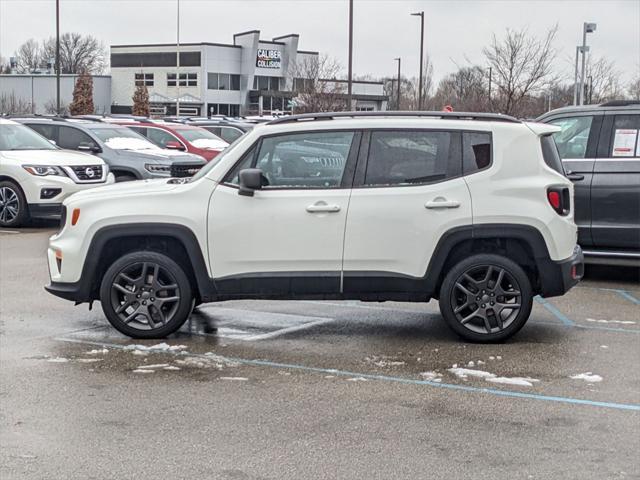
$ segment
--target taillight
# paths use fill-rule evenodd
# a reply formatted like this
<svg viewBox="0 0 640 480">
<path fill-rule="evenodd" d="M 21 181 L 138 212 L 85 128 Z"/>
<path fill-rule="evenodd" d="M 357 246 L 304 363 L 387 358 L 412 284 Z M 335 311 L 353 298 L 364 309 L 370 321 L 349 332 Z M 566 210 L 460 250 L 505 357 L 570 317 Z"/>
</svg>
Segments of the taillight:
<svg viewBox="0 0 640 480">
<path fill-rule="evenodd" d="M 571 206 L 570 203 L 570 192 L 568 187 L 550 187 L 547 191 L 547 198 L 549 203 L 554 210 L 560 215 L 565 216 L 569 214 Z"/>
</svg>

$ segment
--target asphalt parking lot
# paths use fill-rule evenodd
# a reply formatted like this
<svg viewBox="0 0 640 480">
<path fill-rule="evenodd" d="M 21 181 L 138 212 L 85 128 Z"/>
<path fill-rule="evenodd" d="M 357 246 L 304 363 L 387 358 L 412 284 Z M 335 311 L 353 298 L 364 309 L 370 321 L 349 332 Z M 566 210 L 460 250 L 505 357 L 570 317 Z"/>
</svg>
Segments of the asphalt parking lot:
<svg viewBox="0 0 640 480">
<path fill-rule="evenodd" d="M 107 324 L 97 303 L 91 311 L 47 294 L 42 288 L 48 281 L 45 253 L 50 227 L 0 233 L 0 477 L 4 479 L 122 479 L 137 478 L 278 479 L 334 478 L 569 479 L 640 478 L 640 287 L 637 270 L 614 268 L 588 268 L 586 280 L 564 297 L 536 301 L 529 324 L 511 342 L 497 345 L 464 344 L 445 327 L 434 304 L 335 302 L 283 302 L 243 301 L 202 306 L 180 333 L 163 341 L 134 341 L 120 335 Z"/>
</svg>

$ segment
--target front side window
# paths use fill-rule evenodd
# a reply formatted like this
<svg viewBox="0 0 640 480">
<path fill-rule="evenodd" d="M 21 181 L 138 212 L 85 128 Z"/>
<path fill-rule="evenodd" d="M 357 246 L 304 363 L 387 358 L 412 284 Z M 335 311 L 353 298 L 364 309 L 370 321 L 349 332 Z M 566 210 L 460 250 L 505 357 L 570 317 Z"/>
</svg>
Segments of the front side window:
<svg viewBox="0 0 640 480">
<path fill-rule="evenodd" d="M 165 148 L 168 142 L 176 142 L 179 140 L 170 133 L 164 130 L 157 128 L 148 128 L 146 136 L 149 140 L 160 147 Z"/>
<path fill-rule="evenodd" d="M 0 151 L 15 150 L 53 150 L 57 148 L 46 139 L 27 126 L 15 124 L 0 124 Z"/>
<path fill-rule="evenodd" d="M 640 157 L 640 143 L 639 139 L 640 123 L 640 115 L 616 115 L 614 120 L 611 141 L 610 153 L 609 157 L 617 158 L 634 157 Z"/>
<path fill-rule="evenodd" d="M 77 150 L 80 146 L 91 147 L 97 146 L 90 136 L 76 128 L 64 126 L 59 126 L 58 144 L 61 148 L 68 149 Z"/>
<path fill-rule="evenodd" d="M 554 139 L 558 149 L 561 159 L 581 159 L 586 157 L 588 141 L 593 121 L 593 116 L 579 116 L 577 117 L 569 117 L 553 120 L 549 123 L 560 127 L 561 131 L 554 134 Z"/>
<path fill-rule="evenodd" d="M 452 134 L 448 132 L 436 131 L 378 131 L 371 134 L 370 146 L 364 184 L 368 186 L 396 186 L 422 184 L 440 181 L 455 173 L 455 169 L 450 160 Z"/>
</svg>

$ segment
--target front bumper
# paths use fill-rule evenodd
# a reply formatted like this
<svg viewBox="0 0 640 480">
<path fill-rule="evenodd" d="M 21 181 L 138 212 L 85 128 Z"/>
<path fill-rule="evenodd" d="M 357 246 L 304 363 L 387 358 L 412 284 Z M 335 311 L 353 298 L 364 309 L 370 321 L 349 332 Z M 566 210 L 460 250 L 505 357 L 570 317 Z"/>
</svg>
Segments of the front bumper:
<svg viewBox="0 0 640 480">
<path fill-rule="evenodd" d="M 578 283 L 582 278 L 584 274 L 584 257 L 580 246 L 576 245 L 572 256 L 562 261 L 554 261 L 550 259 L 538 263 L 539 274 L 540 278 L 540 295 L 544 297 L 551 297 L 563 295 Z"/>
<path fill-rule="evenodd" d="M 76 183 L 69 177 L 56 176 L 36 177 L 30 178 L 28 182 L 21 182 L 21 186 L 25 194 L 31 215 L 38 217 L 42 216 L 47 217 L 56 216 L 60 216 L 60 210 L 63 200 L 74 193 L 88 189 L 113 184 L 115 181 L 113 174 L 109 173 L 104 182 L 96 183 Z M 56 195 L 46 198 L 42 198 L 42 191 L 47 189 L 60 191 Z M 42 215 L 36 215 L 39 210 L 48 211 L 56 211 L 55 215 L 46 214 Z"/>
</svg>

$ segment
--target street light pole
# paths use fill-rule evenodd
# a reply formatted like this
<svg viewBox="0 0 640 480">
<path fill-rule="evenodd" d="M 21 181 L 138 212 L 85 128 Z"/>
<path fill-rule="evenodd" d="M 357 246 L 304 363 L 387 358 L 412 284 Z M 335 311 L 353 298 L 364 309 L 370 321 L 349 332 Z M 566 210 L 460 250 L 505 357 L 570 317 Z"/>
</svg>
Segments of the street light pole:
<svg viewBox="0 0 640 480">
<path fill-rule="evenodd" d="M 397 110 L 400 110 L 401 90 L 401 58 L 396 58 L 394 59 L 398 62 L 397 81 Z"/>
<path fill-rule="evenodd" d="M 60 89 L 60 40 L 59 17 L 59 0 L 56 0 L 56 48 L 55 61 L 56 83 L 56 112 L 59 116 L 61 112 Z"/>
<path fill-rule="evenodd" d="M 417 13 L 412 13 L 411 16 L 419 16 L 421 19 L 420 49 L 420 58 L 419 81 L 418 106 L 418 110 L 422 110 L 423 84 L 423 76 L 424 44 L 424 11 Z"/>
<path fill-rule="evenodd" d="M 492 69 L 491 65 L 488 69 L 489 76 L 488 81 L 488 100 L 489 110 L 492 111 L 491 97 L 492 83 Z"/>
<path fill-rule="evenodd" d="M 348 55 L 348 111 L 352 110 L 352 88 L 353 66 L 353 0 L 349 0 L 349 23 L 348 46 L 349 50 Z"/>
<path fill-rule="evenodd" d="M 583 25 L 583 33 L 582 56 L 582 66 L 580 86 L 580 100 L 579 104 L 584 106 L 585 86 L 585 77 L 586 55 L 588 51 L 588 48 L 586 44 L 586 39 L 587 33 L 591 33 L 595 32 L 597 26 L 596 23 L 591 23 L 585 22 Z"/>
<path fill-rule="evenodd" d="M 180 0 L 177 0 L 177 35 L 176 40 L 177 54 L 176 85 L 177 89 L 176 104 L 176 116 L 180 116 Z"/>
<path fill-rule="evenodd" d="M 576 46 L 575 64 L 574 79 L 574 85 L 573 106 L 577 105 L 578 99 L 578 72 L 579 54 L 581 50 L 581 46 Z"/>
</svg>

